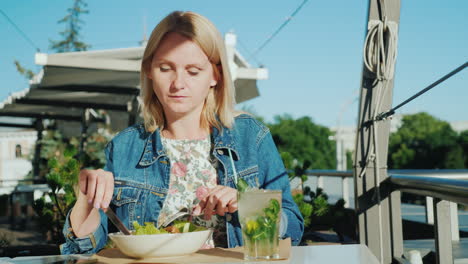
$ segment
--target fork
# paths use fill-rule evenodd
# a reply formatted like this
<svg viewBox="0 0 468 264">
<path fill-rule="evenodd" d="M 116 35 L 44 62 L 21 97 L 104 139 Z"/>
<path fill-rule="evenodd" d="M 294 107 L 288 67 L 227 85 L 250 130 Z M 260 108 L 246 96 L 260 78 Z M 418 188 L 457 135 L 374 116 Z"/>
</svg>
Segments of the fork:
<svg viewBox="0 0 468 264">
<path fill-rule="evenodd" d="M 181 217 L 186 215 L 190 215 L 189 220 L 190 222 L 191 220 L 191 210 L 190 210 L 187 208 L 182 208 L 180 211 L 170 216 L 162 223 L 157 226 L 157 228 L 164 227 L 168 226 L 170 224 L 177 219 Z"/>
</svg>

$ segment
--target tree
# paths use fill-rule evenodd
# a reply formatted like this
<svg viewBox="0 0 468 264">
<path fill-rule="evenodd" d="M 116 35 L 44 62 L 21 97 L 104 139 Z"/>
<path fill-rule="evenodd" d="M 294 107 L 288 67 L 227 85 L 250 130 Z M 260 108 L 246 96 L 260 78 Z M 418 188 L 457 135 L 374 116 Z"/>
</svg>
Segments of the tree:
<svg viewBox="0 0 468 264">
<path fill-rule="evenodd" d="M 463 156 L 464 166 L 466 168 L 468 168 L 468 130 L 465 130 L 460 133 L 458 143 L 463 152 Z"/>
<path fill-rule="evenodd" d="M 58 52 L 75 51 L 82 51 L 86 50 L 92 46 L 79 41 L 81 26 L 79 25 L 85 23 L 79 19 L 80 14 L 84 14 L 90 11 L 82 9 L 88 5 L 82 0 L 74 0 L 73 7 L 67 9 L 68 13 L 65 17 L 58 21 L 58 23 L 68 23 L 64 31 L 59 33 L 64 37 L 64 40 L 58 41 L 54 41 L 50 40 L 50 48 Z M 18 60 L 14 60 L 14 63 L 18 72 L 28 80 L 30 80 L 34 77 L 35 73 L 31 70 L 24 67 Z"/>
<path fill-rule="evenodd" d="M 303 117 L 295 119 L 288 115 L 281 116 L 276 116 L 274 123 L 268 124 L 274 140 L 280 152 L 289 152 L 298 163 L 310 162 L 310 169 L 332 169 L 336 167 L 335 152 L 335 143 L 328 138 L 332 135 L 332 132 L 326 127 L 315 124 L 309 117 Z"/>
<path fill-rule="evenodd" d="M 464 168 L 463 155 L 463 151 L 458 144 L 459 139 L 457 134 L 451 127 L 449 123 L 438 119 L 425 112 L 403 116 L 402 124 L 398 131 L 390 135 L 388 164 L 389 168 L 396 169 L 457 169 Z"/>
<path fill-rule="evenodd" d="M 74 3 L 72 7 L 67 9 L 68 14 L 65 17 L 58 21 L 58 23 L 65 23 L 66 25 L 65 30 L 59 33 L 63 38 L 63 40 L 55 41 L 50 40 L 50 48 L 58 52 L 79 51 L 84 51 L 91 47 L 89 45 L 80 41 L 80 36 L 81 24 L 85 23 L 79 18 L 81 14 L 86 14 L 90 12 L 84 9 L 88 6 L 83 0 L 74 0 Z"/>
</svg>

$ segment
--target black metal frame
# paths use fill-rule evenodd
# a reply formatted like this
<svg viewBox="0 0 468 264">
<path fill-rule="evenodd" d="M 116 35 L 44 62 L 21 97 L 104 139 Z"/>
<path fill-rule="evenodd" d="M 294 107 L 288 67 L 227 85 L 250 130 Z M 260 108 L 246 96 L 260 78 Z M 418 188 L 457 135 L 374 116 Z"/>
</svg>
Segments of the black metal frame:
<svg viewBox="0 0 468 264">
<path fill-rule="evenodd" d="M 129 87 L 111 86 L 95 85 L 91 85 L 85 84 L 87 85 L 72 84 L 74 85 L 69 85 L 47 86 L 38 86 L 38 90 L 50 90 L 54 91 L 75 92 L 81 92 L 104 93 L 113 94 L 130 95 L 137 95 L 140 93 L 140 89 L 135 87 Z"/>
<path fill-rule="evenodd" d="M 23 98 L 21 99 L 17 99 L 13 102 L 17 104 L 37 105 L 41 105 L 59 107 L 65 107 L 86 108 L 101 109 L 128 112 L 128 105 L 116 104 L 100 103 L 96 103 L 76 101 L 57 100 L 41 99 L 37 99 Z"/>
</svg>

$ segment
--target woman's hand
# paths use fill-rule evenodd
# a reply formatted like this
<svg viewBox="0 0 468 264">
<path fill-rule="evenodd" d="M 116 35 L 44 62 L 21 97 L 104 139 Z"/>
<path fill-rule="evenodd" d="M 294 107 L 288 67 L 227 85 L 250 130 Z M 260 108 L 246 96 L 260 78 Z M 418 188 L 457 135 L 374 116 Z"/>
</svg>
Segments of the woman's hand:
<svg viewBox="0 0 468 264">
<path fill-rule="evenodd" d="M 100 215 L 99 211 L 93 208 L 100 209 L 101 207 L 104 211 L 108 208 L 113 195 L 114 185 L 114 178 L 112 173 L 99 169 L 97 170 L 81 170 L 79 176 L 79 184 L 80 192 L 77 200 L 70 214 L 70 221 L 73 232 L 77 237 L 81 238 L 86 236 L 95 231 L 99 225 L 100 221 Z"/>
<path fill-rule="evenodd" d="M 114 189 L 114 178 L 112 173 L 100 169 L 96 170 L 81 170 L 79 176 L 79 185 L 81 193 L 86 195 L 87 203 L 97 209 L 101 208 L 105 210 L 108 208 L 112 198 Z"/>
<path fill-rule="evenodd" d="M 237 190 L 226 186 L 219 185 L 209 190 L 208 194 L 203 198 L 201 199 L 200 203 L 193 208 L 193 215 L 200 215 L 203 211 L 206 220 L 209 220 L 213 214 L 224 216 L 226 212 L 232 213 L 236 212 L 238 207 L 237 200 Z"/>
</svg>

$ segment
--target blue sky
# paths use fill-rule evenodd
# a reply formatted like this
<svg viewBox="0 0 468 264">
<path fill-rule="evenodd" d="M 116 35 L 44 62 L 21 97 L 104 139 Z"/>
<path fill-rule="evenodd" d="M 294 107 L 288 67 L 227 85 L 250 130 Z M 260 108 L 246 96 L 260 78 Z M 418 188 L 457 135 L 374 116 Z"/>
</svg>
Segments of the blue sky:
<svg viewBox="0 0 468 264">
<path fill-rule="evenodd" d="M 258 83 L 261 96 L 242 104 L 270 121 L 275 115 L 288 113 L 294 117 L 309 116 L 317 123 L 328 126 L 335 126 L 340 112 L 344 108 L 342 125 L 356 125 L 357 103 L 347 104 L 359 95 L 362 64 L 362 50 L 367 19 L 367 1 L 318 1 L 310 0 L 292 20 L 256 57 L 269 71 L 269 79 Z M 100 0 L 87 2 L 90 13 L 81 17 L 85 22 L 81 32 L 83 41 L 92 45 L 92 50 L 131 47 L 137 46 L 143 35 L 143 26 L 145 19 L 149 33 L 158 21 L 173 10 L 190 10 L 201 13 L 214 22 L 222 33 L 233 31 L 238 35 L 238 48 L 246 57 L 260 46 L 302 2 L 302 0 L 276 1 L 256 0 L 216 1 L 212 0 L 196 1 L 149 1 Z M 445 1 L 435 0 L 402 0 L 394 94 L 394 106 L 468 60 L 468 1 L 460 0 Z M 45 1 L 23 0 L 19 1 L 1 1 L 0 7 L 26 34 L 42 52 L 51 53 L 48 49 L 50 39 L 57 40 L 65 25 L 56 23 L 66 14 L 66 9 L 72 5 L 72 0 L 51 0 Z M 445 121 L 468 120 L 468 69 L 465 70 L 401 109 L 396 113 L 411 113 L 426 111 Z M 27 81 L 17 73 L 13 62 L 16 58 L 25 66 L 37 71 L 41 68 L 34 64 L 35 48 L 24 39 L 4 17 L 0 15 L 0 80 L 0 100 L 4 100 L 10 93 L 24 89 L 28 86 Z"/>
</svg>

